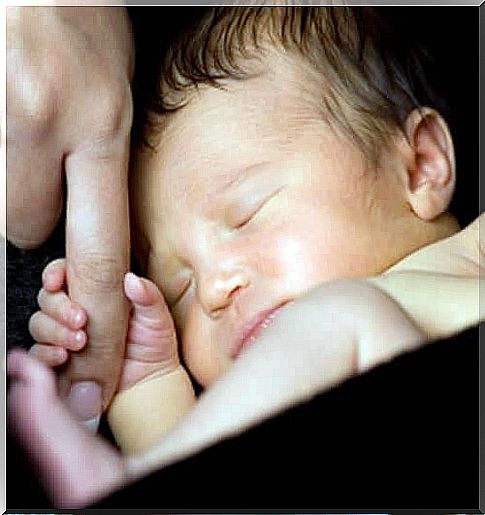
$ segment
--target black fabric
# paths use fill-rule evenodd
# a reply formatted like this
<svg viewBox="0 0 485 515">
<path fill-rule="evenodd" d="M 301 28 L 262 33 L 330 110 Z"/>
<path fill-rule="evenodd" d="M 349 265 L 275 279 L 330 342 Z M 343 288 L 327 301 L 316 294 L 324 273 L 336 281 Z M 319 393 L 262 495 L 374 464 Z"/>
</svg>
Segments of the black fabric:
<svg viewBox="0 0 485 515">
<path fill-rule="evenodd" d="M 307 509 L 325 510 L 354 507 L 361 509 L 437 509 L 444 507 L 464 513 L 475 511 L 478 505 L 479 411 L 478 403 L 479 383 L 479 326 L 455 336 L 398 358 L 257 426 L 238 437 L 220 443 L 182 462 L 158 471 L 99 502 L 93 508 L 186 510 L 277 509 L 292 511 Z M 46 508 L 50 505 L 40 489 L 34 472 L 28 468 L 22 453 L 10 440 L 7 449 L 9 468 L 7 488 L 7 506 L 10 511 Z M 22 489 L 13 489 L 15 484 L 23 484 Z"/>
<path fill-rule="evenodd" d="M 39 309 L 36 301 L 36 297 L 41 287 L 41 275 L 44 267 L 51 261 L 65 255 L 64 222 L 63 218 L 47 242 L 35 250 L 28 251 L 20 250 L 7 241 L 6 258 L 6 297 L 7 303 L 6 308 L 7 350 L 16 347 L 28 348 L 34 343 L 28 331 L 28 320 L 33 313 Z"/>
</svg>

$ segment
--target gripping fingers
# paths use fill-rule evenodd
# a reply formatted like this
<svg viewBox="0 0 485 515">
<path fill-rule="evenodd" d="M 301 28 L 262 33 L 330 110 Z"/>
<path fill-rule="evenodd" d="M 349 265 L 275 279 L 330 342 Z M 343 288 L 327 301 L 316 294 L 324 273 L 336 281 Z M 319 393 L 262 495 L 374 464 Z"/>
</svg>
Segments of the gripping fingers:
<svg viewBox="0 0 485 515">
<path fill-rule="evenodd" d="M 43 288 L 39 293 L 37 299 L 39 306 L 44 313 L 61 324 L 75 331 L 84 327 L 87 321 L 87 313 L 76 303 L 71 301 L 67 294 L 61 290 L 53 293 Z"/>
<path fill-rule="evenodd" d="M 125 291 L 133 306 L 128 329 L 126 355 L 126 359 L 147 363 L 178 363 L 177 344 L 176 335 L 173 320 L 163 297 L 156 285 L 147 279 L 140 278 L 130 272 L 125 275 Z"/>
<path fill-rule="evenodd" d="M 47 291 L 51 292 L 55 292 L 59 291 L 63 289 L 66 283 L 66 262 L 65 258 L 61 258 L 53 261 L 46 266 L 42 274 L 42 280 L 43 288 Z"/>
<path fill-rule="evenodd" d="M 64 348 L 45 344 L 35 344 L 30 348 L 29 353 L 41 361 L 46 365 L 51 368 L 59 366 L 65 363 L 68 359 L 69 355 L 68 351 Z"/>
<path fill-rule="evenodd" d="M 87 341 L 87 337 L 85 331 L 81 330 L 73 331 L 63 325 L 41 311 L 37 311 L 30 319 L 29 324 L 29 330 L 34 340 L 38 342 L 47 343 L 51 345 L 56 345 L 71 350 L 76 351 L 82 349 L 85 345 Z"/>
<path fill-rule="evenodd" d="M 169 331 L 174 331 L 174 327 L 172 318 L 165 301 L 157 286 L 152 282 L 146 279 L 141 278 L 132 273 L 126 273 L 124 282 L 125 292 L 132 303 L 133 307 L 132 320 L 135 320 L 146 327 L 154 330 Z"/>
</svg>

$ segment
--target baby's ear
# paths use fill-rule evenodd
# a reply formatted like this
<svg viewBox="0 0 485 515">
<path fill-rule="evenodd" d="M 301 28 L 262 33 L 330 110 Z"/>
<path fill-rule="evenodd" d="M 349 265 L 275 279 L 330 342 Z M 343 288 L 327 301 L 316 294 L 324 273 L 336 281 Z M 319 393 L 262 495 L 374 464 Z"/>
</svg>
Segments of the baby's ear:
<svg viewBox="0 0 485 515">
<path fill-rule="evenodd" d="M 409 115 L 405 123 L 405 129 L 408 142 L 406 156 L 406 191 L 407 199 L 414 213 L 420 218 L 427 221 L 432 220 L 447 210 L 455 188 L 455 160 L 453 144 L 449 129 L 445 121 L 436 111 L 429 108 L 414 109 Z"/>
</svg>

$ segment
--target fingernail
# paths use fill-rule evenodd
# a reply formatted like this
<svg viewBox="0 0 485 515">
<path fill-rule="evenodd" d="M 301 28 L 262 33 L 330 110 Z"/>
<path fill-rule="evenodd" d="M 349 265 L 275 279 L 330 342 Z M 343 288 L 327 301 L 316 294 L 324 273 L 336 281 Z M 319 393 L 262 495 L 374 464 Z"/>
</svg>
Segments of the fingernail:
<svg viewBox="0 0 485 515">
<path fill-rule="evenodd" d="M 102 410 L 102 392 L 100 387 L 97 383 L 89 381 L 75 383 L 72 387 L 67 399 L 68 405 L 75 417 L 84 424 L 89 427 L 94 425 L 94 421 L 100 417 Z"/>
<path fill-rule="evenodd" d="M 89 431 L 94 434 L 97 433 L 100 421 L 100 416 L 98 416 L 94 418 L 89 420 L 83 421 L 82 423 L 88 430 Z"/>
<path fill-rule="evenodd" d="M 141 280 L 138 276 L 131 272 L 126 273 L 126 278 L 129 284 L 134 288 L 138 289 L 143 288 L 143 284 Z"/>
<path fill-rule="evenodd" d="M 127 272 L 126 276 L 129 281 L 138 283 L 139 281 L 139 277 L 135 274 L 132 272 Z"/>
<path fill-rule="evenodd" d="M 84 344 L 85 340 L 85 332 L 81 330 L 79 330 L 74 333 L 74 338 L 76 343 L 80 345 Z"/>
<path fill-rule="evenodd" d="M 82 312 L 78 310 L 74 310 L 73 313 L 73 317 L 74 323 L 76 327 L 80 325 L 83 322 L 84 316 L 83 312 Z"/>
</svg>

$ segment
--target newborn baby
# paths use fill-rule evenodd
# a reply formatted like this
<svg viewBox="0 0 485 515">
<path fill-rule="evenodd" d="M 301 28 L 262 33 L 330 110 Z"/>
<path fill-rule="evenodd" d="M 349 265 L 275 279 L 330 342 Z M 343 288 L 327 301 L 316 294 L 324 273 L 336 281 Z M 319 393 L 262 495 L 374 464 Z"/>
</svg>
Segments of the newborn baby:
<svg viewBox="0 0 485 515">
<path fill-rule="evenodd" d="M 456 183 L 453 144 L 446 122 L 435 109 L 415 102 L 415 79 L 408 77 L 388 45 L 385 53 L 374 35 L 379 19 L 369 10 L 363 18 L 346 8 L 213 8 L 173 44 L 160 71 L 160 104 L 157 114 L 151 114 L 145 145 L 140 142 L 133 157 L 131 192 L 135 249 L 148 280 L 127 274 L 124 289 L 133 306 L 119 391 L 109 410 L 109 422 L 123 453 L 134 455 L 126 460 L 76 425 L 56 396 L 53 376 L 36 360 L 20 353 L 10 356 L 9 372 L 15 380 L 9 401 L 21 437 L 39 461 L 55 500 L 66 504 L 62 491 L 71 491 L 67 504 L 79 506 L 116 485 L 235 432 L 272 413 L 424 342 L 427 338 L 452 334 L 481 320 L 478 303 L 479 246 L 478 221 L 461 234 L 455 218 L 447 210 Z M 37 343 L 30 353 L 53 368 L 86 345 L 90 322 L 82 307 L 72 304 L 66 291 L 66 263 L 62 260 L 47 266 L 39 299 L 41 311 L 31 319 L 30 330 Z M 94 394 L 77 417 L 89 421 L 100 409 Z M 69 456 L 44 452 L 48 444 L 69 447 Z M 208 389 L 196 403 L 191 379 Z M 81 455 L 87 467 L 70 469 Z M 26 405 L 35 407 L 27 418 Z M 33 428 L 40 437 L 32 442 Z"/>
</svg>

